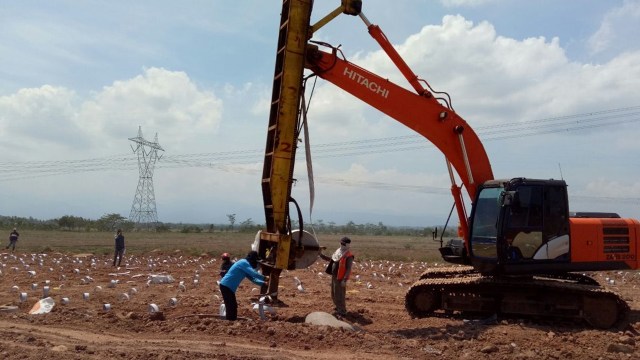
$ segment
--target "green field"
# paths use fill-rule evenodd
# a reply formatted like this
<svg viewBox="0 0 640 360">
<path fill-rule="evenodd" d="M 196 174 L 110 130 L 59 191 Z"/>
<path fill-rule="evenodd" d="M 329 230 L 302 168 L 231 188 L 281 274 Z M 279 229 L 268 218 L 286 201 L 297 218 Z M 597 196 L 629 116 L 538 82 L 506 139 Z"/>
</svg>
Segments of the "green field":
<svg viewBox="0 0 640 360">
<path fill-rule="evenodd" d="M 205 254 L 216 256 L 223 252 L 229 252 L 232 256 L 243 257 L 249 250 L 256 234 L 237 232 L 190 233 L 170 232 L 133 232 L 125 233 L 127 254 L 144 254 L 155 250 L 164 253 L 172 253 L 179 249 L 183 254 L 194 256 Z M 348 235 L 352 240 L 352 249 L 359 260 L 426 261 L 441 261 L 438 250 L 439 244 L 430 238 L 405 236 L 370 236 Z M 108 232 L 33 231 L 25 230 L 20 232 L 20 239 L 17 244 L 16 251 L 22 253 L 47 252 L 109 254 L 113 252 L 115 234 Z M 318 235 L 320 245 L 326 247 L 325 253 L 329 254 L 337 248 L 340 235 L 322 235 Z M 6 246 L 8 239 L 1 245 Z"/>
</svg>

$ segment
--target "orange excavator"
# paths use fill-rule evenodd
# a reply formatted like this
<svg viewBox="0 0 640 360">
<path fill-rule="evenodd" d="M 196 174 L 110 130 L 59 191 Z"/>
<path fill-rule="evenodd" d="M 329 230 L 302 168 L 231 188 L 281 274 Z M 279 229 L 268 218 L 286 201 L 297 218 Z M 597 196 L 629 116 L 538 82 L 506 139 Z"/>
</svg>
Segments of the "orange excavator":
<svg viewBox="0 0 640 360">
<path fill-rule="evenodd" d="M 622 319 L 630 308 L 616 293 L 607 290 L 585 272 L 638 269 L 640 222 L 634 219 L 625 219 L 613 213 L 570 213 L 566 182 L 562 180 L 521 178 L 495 179 L 484 146 L 469 124 L 452 109 L 448 94 L 434 91 L 426 81 L 415 75 L 378 26 L 371 24 L 362 11 L 362 0 L 342 0 L 340 6 L 314 24 L 310 24 L 313 0 L 283 0 L 271 106 L 262 182 L 266 227 L 256 238 L 263 271 L 271 275 L 267 292 L 277 294 L 280 271 L 285 269 L 303 268 L 315 262 L 319 249 L 318 243 L 303 227 L 301 213 L 298 207 L 300 230 L 292 230 L 288 204 L 297 204 L 291 197 L 295 156 L 300 137 L 305 134 L 307 115 L 304 99 L 305 70 L 333 84 L 425 137 L 444 154 L 451 182 L 451 189 L 464 243 L 464 256 L 455 256 L 447 246 L 439 249 L 445 260 L 467 266 L 428 269 L 407 291 L 405 301 L 406 310 L 413 318 L 460 313 L 497 314 L 508 316 L 539 317 L 585 321 L 594 327 L 609 328 Z M 408 90 L 346 60 L 339 49 L 312 40 L 315 32 L 341 14 L 360 17 L 372 37 L 386 53 L 413 89 Z M 463 189 L 471 201 L 470 214 L 465 207 Z"/>
</svg>

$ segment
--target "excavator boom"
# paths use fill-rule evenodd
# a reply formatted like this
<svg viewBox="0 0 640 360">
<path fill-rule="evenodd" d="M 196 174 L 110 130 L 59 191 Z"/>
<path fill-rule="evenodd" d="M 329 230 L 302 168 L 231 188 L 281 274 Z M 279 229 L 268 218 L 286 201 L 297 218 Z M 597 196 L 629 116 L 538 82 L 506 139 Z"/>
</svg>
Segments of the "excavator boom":
<svg viewBox="0 0 640 360">
<path fill-rule="evenodd" d="M 470 197 L 475 199 L 477 185 L 493 178 L 491 166 L 484 148 L 477 135 L 467 123 L 452 110 L 444 106 L 426 91 L 421 95 L 410 91 L 361 67 L 340 58 L 334 50 L 331 54 L 311 45 L 307 52 L 307 67 L 318 76 L 330 82 L 423 136 L 443 153 L 458 173 Z"/>
</svg>

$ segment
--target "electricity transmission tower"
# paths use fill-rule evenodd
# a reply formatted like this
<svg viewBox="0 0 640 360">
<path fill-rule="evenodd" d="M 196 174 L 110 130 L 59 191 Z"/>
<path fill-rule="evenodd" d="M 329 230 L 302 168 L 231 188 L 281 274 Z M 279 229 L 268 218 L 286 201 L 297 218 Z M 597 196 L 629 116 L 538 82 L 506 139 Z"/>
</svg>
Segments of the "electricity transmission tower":
<svg viewBox="0 0 640 360">
<path fill-rule="evenodd" d="M 153 176 L 155 163 L 162 157 L 158 155 L 158 151 L 165 151 L 158 143 L 158 136 L 156 132 L 154 143 L 144 139 L 142 134 L 141 127 L 139 127 L 138 136 L 133 138 L 128 139 L 136 144 L 136 146 L 131 146 L 138 159 L 139 175 L 139 181 L 129 216 L 129 220 L 135 223 L 137 229 L 155 230 L 158 222 L 157 215 L 153 183 Z"/>
</svg>

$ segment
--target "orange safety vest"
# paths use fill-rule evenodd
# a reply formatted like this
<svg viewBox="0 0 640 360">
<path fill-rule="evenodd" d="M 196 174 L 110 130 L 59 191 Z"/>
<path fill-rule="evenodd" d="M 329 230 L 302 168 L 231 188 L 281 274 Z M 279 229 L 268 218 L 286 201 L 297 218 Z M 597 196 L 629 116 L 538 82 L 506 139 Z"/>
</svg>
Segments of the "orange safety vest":
<svg viewBox="0 0 640 360">
<path fill-rule="evenodd" d="M 346 264 L 347 258 L 352 257 L 353 257 L 353 255 L 349 249 L 341 258 L 339 261 L 339 264 L 337 276 L 337 280 L 341 281 L 342 280 L 348 280 L 350 275 L 350 273 L 345 276 L 346 270 Z"/>
</svg>

